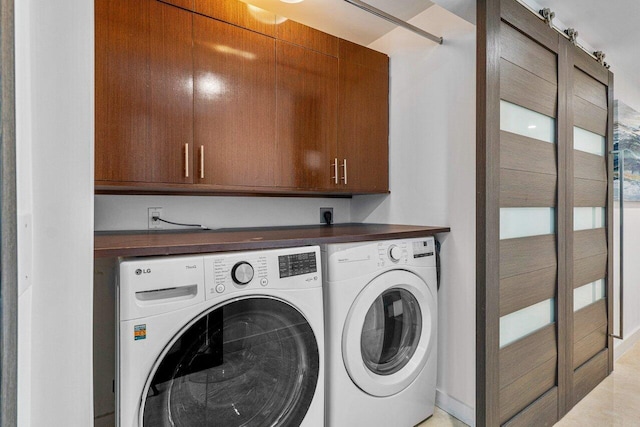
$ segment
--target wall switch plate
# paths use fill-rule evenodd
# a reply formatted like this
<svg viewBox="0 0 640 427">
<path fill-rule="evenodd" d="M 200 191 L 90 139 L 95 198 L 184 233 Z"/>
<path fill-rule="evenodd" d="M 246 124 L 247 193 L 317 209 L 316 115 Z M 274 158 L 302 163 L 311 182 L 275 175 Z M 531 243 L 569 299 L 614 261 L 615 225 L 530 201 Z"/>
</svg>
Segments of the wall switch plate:
<svg viewBox="0 0 640 427">
<path fill-rule="evenodd" d="M 148 229 L 164 229 L 164 223 L 160 221 L 152 219 L 155 217 L 161 218 L 163 213 L 163 207 L 148 207 Z"/>
<path fill-rule="evenodd" d="M 332 224 L 334 221 L 333 212 L 333 208 L 331 207 L 321 207 L 320 210 L 320 223 L 322 224 L 326 224 L 325 217 L 324 218 L 325 212 L 329 212 L 331 214 L 331 218 L 330 223 Z"/>
</svg>

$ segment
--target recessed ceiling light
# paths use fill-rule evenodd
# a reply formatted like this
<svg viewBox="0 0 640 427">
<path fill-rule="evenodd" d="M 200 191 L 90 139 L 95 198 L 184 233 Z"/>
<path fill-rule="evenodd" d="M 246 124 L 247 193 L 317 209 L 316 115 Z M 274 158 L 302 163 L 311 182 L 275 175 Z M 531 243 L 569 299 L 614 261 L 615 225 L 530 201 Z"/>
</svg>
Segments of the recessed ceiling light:
<svg viewBox="0 0 640 427">
<path fill-rule="evenodd" d="M 290 3 L 299 3 L 305 0 L 280 0 L 281 2 Z"/>
</svg>

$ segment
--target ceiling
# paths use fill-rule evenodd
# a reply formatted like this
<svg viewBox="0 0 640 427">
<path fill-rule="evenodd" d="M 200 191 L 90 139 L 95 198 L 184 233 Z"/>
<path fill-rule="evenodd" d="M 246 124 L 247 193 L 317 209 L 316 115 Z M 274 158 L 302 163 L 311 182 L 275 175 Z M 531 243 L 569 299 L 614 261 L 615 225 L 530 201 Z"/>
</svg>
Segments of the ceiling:
<svg viewBox="0 0 640 427">
<path fill-rule="evenodd" d="M 556 13 L 554 23 L 563 28 L 574 27 L 579 33 L 579 41 L 592 50 L 603 50 L 606 55 L 605 61 L 609 63 L 613 72 L 619 71 L 633 79 L 640 68 L 640 25 L 637 21 L 640 17 L 640 0 L 620 0 L 605 2 L 601 0 L 523 0 L 535 9 L 548 7 Z M 393 29 L 394 25 L 368 13 L 342 0 L 308 0 L 295 4 L 285 3 L 279 0 L 242 0 L 254 5 L 329 33 L 363 45 L 368 45 Z M 401 19 L 408 20 L 430 7 L 435 3 L 470 22 L 475 23 L 476 0 L 422 0 L 364 0 L 369 4 Z M 430 31 L 429 27 L 423 30 Z"/>
<path fill-rule="evenodd" d="M 328 33 L 359 44 L 368 45 L 396 27 L 395 25 L 362 10 L 342 0 L 306 0 L 300 3 L 291 4 L 276 0 L 243 0 L 245 2 Z M 434 4 L 428 0 L 364 0 L 369 4 L 403 20 L 409 20 Z"/>
</svg>

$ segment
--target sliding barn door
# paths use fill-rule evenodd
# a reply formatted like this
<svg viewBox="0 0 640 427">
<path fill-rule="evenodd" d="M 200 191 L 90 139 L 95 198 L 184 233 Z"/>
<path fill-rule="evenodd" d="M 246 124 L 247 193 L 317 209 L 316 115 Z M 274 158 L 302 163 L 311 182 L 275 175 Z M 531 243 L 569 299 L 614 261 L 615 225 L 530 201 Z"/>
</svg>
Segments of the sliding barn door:
<svg viewBox="0 0 640 427">
<path fill-rule="evenodd" d="M 611 188 L 609 176 L 612 120 L 611 73 L 514 0 L 487 0 L 479 2 L 478 30 L 477 261 L 477 425 L 482 426 L 551 426 L 612 370 L 611 309 L 608 298 L 611 288 Z"/>
</svg>

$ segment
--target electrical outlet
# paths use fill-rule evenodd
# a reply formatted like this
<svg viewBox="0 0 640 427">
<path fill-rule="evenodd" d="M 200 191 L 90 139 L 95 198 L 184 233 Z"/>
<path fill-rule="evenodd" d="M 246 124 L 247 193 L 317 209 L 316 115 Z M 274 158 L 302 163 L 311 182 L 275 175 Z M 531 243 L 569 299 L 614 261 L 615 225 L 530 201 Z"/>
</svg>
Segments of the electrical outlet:
<svg viewBox="0 0 640 427">
<path fill-rule="evenodd" d="M 148 229 L 160 229 L 164 228 L 164 223 L 153 219 L 155 217 L 161 218 L 163 213 L 163 207 L 148 207 Z"/>
<path fill-rule="evenodd" d="M 331 216 L 330 223 L 333 223 L 334 221 L 333 212 L 333 208 L 331 207 L 321 207 L 320 210 L 320 223 L 322 224 L 326 224 L 326 221 L 324 216 L 325 214 L 325 212 L 329 212 Z"/>
</svg>

